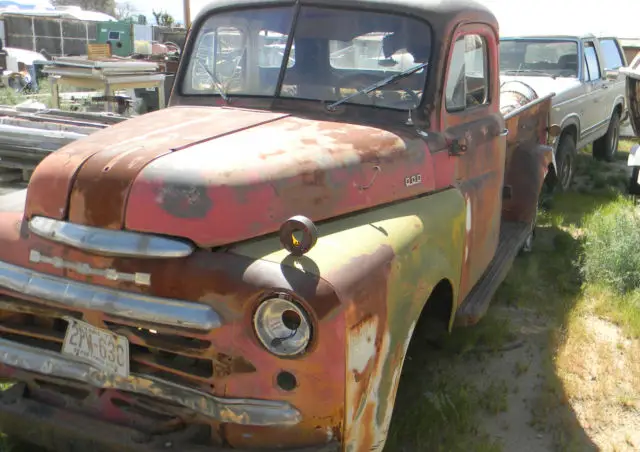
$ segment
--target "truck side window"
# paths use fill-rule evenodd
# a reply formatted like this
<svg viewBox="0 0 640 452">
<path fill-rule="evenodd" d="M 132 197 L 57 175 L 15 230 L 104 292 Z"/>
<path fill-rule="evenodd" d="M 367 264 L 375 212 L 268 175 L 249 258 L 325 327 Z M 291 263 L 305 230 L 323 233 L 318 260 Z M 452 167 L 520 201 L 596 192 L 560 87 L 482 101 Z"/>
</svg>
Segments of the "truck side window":
<svg viewBox="0 0 640 452">
<path fill-rule="evenodd" d="M 594 45 L 590 42 L 586 42 L 584 50 L 586 64 L 588 69 L 588 73 L 586 79 L 588 81 L 594 81 L 600 79 L 601 77 L 598 59 Z"/>
<path fill-rule="evenodd" d="M 478 35 L 469 34 L 461 37 L 456 40 L 449 65 L 448 75 L 445 87 L 445 106 L 448 111 L 461 111 L 474 106 L 486 104 L 488 99 L 487 49 L 485 39 Z"/>
<path fill-rule="evenodd" d="M 617 70 L 624 65 L 620 50 L 615 40 L 611 39 L 600 39 L 600 48 L 601 48 L 604 60 L 604 66 L 606 70 Z"/>
</svg>

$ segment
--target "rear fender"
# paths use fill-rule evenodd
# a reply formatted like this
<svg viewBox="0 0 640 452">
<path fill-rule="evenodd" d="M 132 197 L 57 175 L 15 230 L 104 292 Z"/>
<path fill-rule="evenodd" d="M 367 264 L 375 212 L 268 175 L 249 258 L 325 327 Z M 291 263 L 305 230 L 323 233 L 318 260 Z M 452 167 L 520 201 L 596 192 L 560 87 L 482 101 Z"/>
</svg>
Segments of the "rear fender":
<svg viewBox="0 0 640 452">
<path fill-rule="evenodd" d="M 555 162 L 553 146 L 547 145 L 548 114 L 551 104 L 551 97 L 545 97 L 530 104 L 517 114 L 507 118 L 507 126 L 510 132 L 507 141 L 507 154 L 505 170 L 505 183 L 502 216 L 505 221 L 531 222 L 535 218 L 539 196 L 545 179 L 551 167 L 555 172 Z"/>
</svg>

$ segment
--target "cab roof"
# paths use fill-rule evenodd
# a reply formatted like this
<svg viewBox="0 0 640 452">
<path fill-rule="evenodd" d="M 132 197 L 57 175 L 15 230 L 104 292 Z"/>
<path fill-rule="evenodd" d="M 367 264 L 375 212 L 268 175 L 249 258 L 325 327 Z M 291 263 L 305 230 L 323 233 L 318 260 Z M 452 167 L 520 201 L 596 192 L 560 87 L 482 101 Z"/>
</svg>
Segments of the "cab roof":
<svg viewBox="0 0 640 452">
<path fill-rule="evenodd" d="M 361 10 L 372 10 L 413 16 L 429 21 L 434 28 L 441 24 L 445 27 L 451 22 L 478 21 L 488 23 L 497 27 L 497 20 L 490 10 L 474 0 L 214 0 L 201 9 L 193 23 L 195 24 L 212 13 L 230 9 L 250 8 L 293 5 L 297 4 L 313 6 L 332 7 Z"/>
</svg>

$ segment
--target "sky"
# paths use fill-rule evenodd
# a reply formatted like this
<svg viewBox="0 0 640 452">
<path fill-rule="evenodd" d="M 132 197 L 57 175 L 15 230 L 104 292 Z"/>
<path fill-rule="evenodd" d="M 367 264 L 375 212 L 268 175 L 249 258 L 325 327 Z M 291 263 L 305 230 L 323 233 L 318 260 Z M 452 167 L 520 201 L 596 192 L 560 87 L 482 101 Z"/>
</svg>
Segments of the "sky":
<svg viewBox="0 0 640 452">
<path fill-rule="evenodd" d="M 547 34 L 573 34 L 588 33 L 613 35 L 624 38 L 640 38 L 640 0 L 609 0 L 601 1 L 591 0 L 528 0 L 477 0 L 490 8 L 497 17 L 500 25 L 500 31 L 502 36 L 532 33 Z M 165 9 L 179 22 L 183 22 L 183 0 L 128 0 L 138 11 L 152 20 L 152 9 Z M 191 0 L 192 19 L 210 0 Z"/>
</svg>

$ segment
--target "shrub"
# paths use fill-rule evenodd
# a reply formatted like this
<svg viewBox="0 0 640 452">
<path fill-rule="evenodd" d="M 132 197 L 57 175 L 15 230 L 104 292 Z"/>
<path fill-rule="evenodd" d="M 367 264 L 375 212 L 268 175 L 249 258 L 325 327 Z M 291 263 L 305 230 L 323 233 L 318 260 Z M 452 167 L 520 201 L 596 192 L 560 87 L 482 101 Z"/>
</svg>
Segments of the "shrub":
<svg viewBox="0 0 640 452">
<path fill-rule="evenodd" d="M 584 251 L 582 265 L 582 271 L 586 281 L 594 284 L 607 286 L 619 292 L 627 293 L 640 288 L 640 213 L 632 200 L 620 197 L 615 201 L 600 207 L 585 219 L 584 226 L 585 233 L 584 240 Z"/>
</svg>

